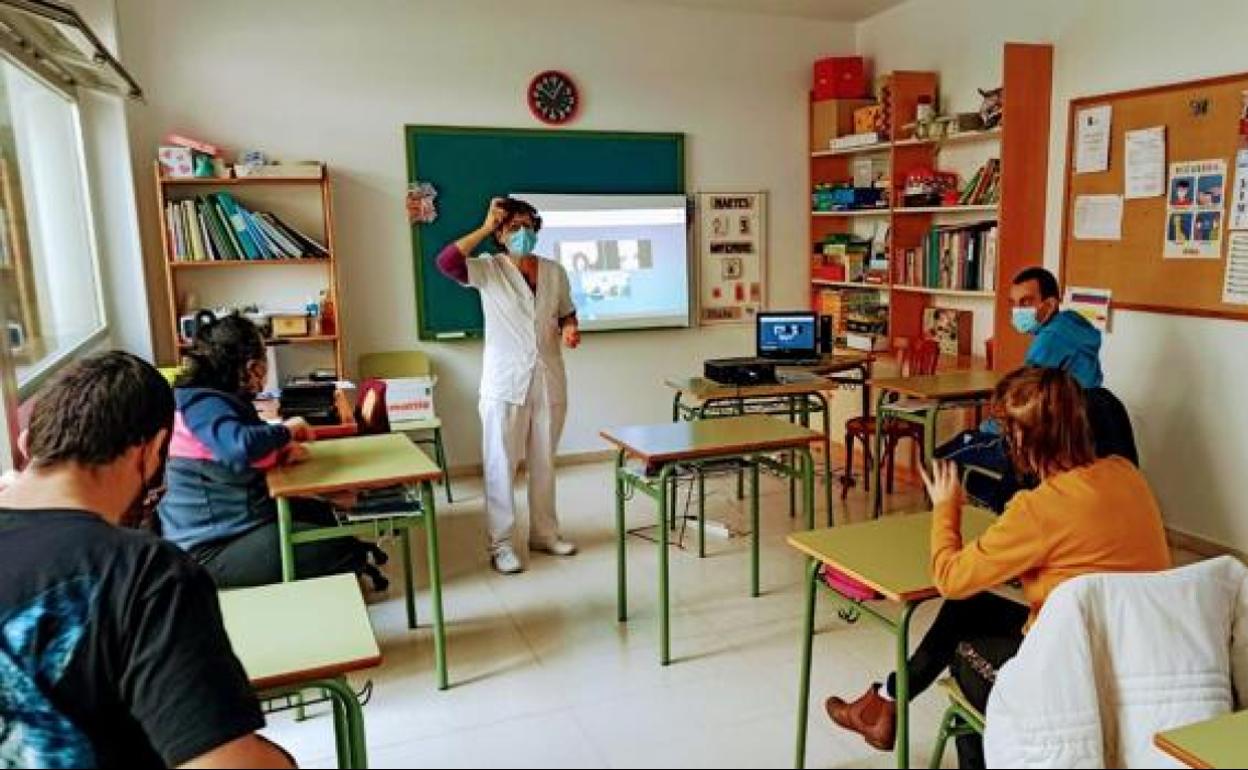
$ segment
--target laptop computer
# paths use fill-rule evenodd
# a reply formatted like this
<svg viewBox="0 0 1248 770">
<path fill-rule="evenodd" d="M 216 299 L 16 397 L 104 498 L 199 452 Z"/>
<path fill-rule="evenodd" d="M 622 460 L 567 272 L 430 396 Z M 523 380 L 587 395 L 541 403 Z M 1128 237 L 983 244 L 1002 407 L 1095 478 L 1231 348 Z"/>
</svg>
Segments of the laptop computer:
<svg viewBox="0 0 1248 770">
<path fill-rule="evenodd" d="M 756 317 L 757 356 L 780 365 L 817 365 L 821 360 L 818 345 L 818 315 L 812 312 L 796 311 L 792 312 L 760 312 Z"/>
</svg>

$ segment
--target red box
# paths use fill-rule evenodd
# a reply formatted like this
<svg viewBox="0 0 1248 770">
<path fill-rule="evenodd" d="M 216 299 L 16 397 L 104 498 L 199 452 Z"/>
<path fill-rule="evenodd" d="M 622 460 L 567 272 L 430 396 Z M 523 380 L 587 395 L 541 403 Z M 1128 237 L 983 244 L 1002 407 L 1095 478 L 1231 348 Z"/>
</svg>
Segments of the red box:
<svg viewBox="0 0 1248 770">
<path fill-rule="evenodd" d="M 815 100 L 836 99 L 850 99 L 865 98 L 869 96 L 869 90 L 864 57 L 828 57 L 815 61 L 813 71 L 813 91 Z"/>
</svg>

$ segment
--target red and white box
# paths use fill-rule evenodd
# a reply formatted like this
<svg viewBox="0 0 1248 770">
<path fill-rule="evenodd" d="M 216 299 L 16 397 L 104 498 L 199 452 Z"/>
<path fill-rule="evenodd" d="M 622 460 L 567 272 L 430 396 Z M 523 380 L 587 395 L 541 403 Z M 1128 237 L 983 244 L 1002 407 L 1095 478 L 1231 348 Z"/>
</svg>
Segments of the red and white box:
<svg viewBox="0 0 1248 770">
<path fill-rule="evenodd" d="M 385 378 L 387 415 L 392 428 L 402 429 L 401 423 L 428 420 L 435 417 L 433 391 L 436 380 L 436 376 L 421 376 L 423 377 Z"/>
<path fill-rule="evenodd" d="M 866 63 L 864 57 L 828 57 L 815 61 L 813 71 L 813 94 L 815 100 L 840 99 L 857 99 L 869 97 L 869 86 L 866 71 Z"/>
<path fill-rule="evenodd" d="M 166 177 L 177 178 L 193 177 L 193 152 L 190 148 L 179 146 L 161 146 L 158 150 L 158 160 Z"/>
<path fill-rule="evenodd" d="M 187 148 L 200 153 L 214 157 L 220 157 L 223 153 L 221 148 L 213 144 L 175 133 L 170 133 L 165 138 L 165 143 L 169 145 L 174 145 Z"/>
</svg>

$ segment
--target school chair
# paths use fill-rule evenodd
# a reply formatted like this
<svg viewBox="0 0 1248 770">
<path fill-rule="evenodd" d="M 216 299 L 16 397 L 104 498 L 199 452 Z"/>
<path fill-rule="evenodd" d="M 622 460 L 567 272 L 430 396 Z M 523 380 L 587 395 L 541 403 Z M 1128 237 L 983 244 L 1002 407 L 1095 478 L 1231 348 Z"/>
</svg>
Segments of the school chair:
<svg viewBox="0 0 1248 770">
<path fill-rule="evenodd" d="M 983 714 L 971 704 L 954 679 L 944 678 L 938 682 L 938 687 L 945 691 L 949 701 L 948 706 L 942 717 L 932 755 L 929 764 L 930 768 L 937 769 L 941 767 L 946 746 L 949 739 L 975 734 L 983 737 L 985 720 Z"/>
<path fill-rule="evenodd" d="M 855 438 L 862 444 L 864 459 L 864 483 L 866 491 L 870 491 L 871 468 L 874 461 L 871 450 L 876 430 L 876 416 L 860 416 L 847 420 L 845 441 L 846 453 L 846 478 L 852 478 L 854 459 L 854 444 Z M 911 439 L 915 450 L 922 445 L 924 437 L 922 424 L 890 419 L 884 423 L 884 457 L 882 461 L 886 462 L 887 482 L 886 491 L 892 494 L 894 486 L 896 448 L 903 439 Z M 927 338 L 911 338 L 906 341 L 901 360 L 901 376 L 913 376 L 930 375 L 936 372 L 940 354 L 939 344 L 935 340 Z M 846 497 L 849 488 L 847 484 L 842 487 L 842 498 Z"/>
<path fill-rule="evenodd" d="M 388 351 L 365 354 L 359 358 L 359 375 L 361 379 L 387 379 L 429 376 L 433 375 L 433 368 L 427 355 L 420 351 Z M 408 434 L 416 444 L 433 445 L 437 464 L 443 471 L 443 480 L 448 504 L 453 502 L 451 483 L 444 450 L 441 419 L 434 416 L 423 420 L 412 420 L 391 424 L 391 431 Z M 413 433 L 431 434 L 431 437 L 414 437 Z"/>
<path fill-rule="evenodd" d="M 181 372 L 181 366 L 174 366 L 172 367 L 159 367 L 158 370 L 171 387 L 173 385 L 177 377 Z"/>
</svg>

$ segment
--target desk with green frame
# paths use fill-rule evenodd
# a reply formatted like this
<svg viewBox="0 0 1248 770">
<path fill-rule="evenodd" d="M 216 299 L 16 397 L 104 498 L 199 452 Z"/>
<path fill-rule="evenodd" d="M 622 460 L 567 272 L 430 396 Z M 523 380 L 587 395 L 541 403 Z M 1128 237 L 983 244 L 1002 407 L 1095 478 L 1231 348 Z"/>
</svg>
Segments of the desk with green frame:
<svg viewBox="0 0 1248 770">
<path fill-rule="evenodd" d="M 376 667 L 383 660 L 356 579 L 351 575 L 335 575 L 327 577 L 220 592 L 219 599 L 225 627 L 233 648 L 261 700 L 300 699 L 305 692 L 322 691 L 332 705 L 338 766 L 342 768 L 367 768 L 366 738 L 361 704 L 344 677 L 348 673 Z"/>
<path fill-rule="evenodd" d="M 659 540 L 660 660 L 664 666 L 670 663 L 669 604 L 668 491 L 681 467 L 697 469 L 702 465 L 736 459 L 747 463 L 751 474 L 751 596 L 759 596 L 759 467 L 765 467 L 783 475 L 797 475 L 801 480 L 808 527 L 814 527 L 814 464 L 809 445 L 820 440 L 819 433 L 763 414 L 718 419 L 635 426 L 602 430 L 600 435 L 618 448 L 614 472 L 617 555 L 617 616 L 620 623 L 627 620 L 625 503 L 632 491 L 639 491 L 656 501 Z M 781 462 L 771 458 L 772 454 L 795 458 L 790 462 Z M 641 468 L 630 467 L 625 461 L 631 458 L 641 462 Z"/>
<path fill-rule="evenodd" d="M 408 627 L 416 628 L 415 592 L 411 564 L 410 529 L 423 526 L 426 532 L 427 556 L 432 610 L 436 674 L 439 690 L 448 688 L 441 589 L 440 562 L 436 514 L 432 483 L 442 477 L 442 470 L 404 435 L 394 433 L 307 443 L 308 459 L 298 464 L 277 467 L 269 472 L 267 478 L 270 494 L 277 499 L 283 581 L 296 580 L 294 550 L 298 544 L 351 536 L 373 538 L 396 535 L 401 543 Z M 418 487 L 419 501 L 413 511 L 343 523 L 335 526 L 293 531 L 290 498 L 329 495 L 342 492 L 386 488 L 395 486 Z"/>
<path fill-rule="evenodd" d="M 884 600 L 900 605 L 900 615 L 895 619 L 867 603 L 848 598 L 830 589 L 827 593 L 840 604 L 842 619 L 853 622 L 865 613 L 879 621 L 896 636 L 897 740 L 896 749 L 897 767 L 909 767 L 909 711 L 910 699 L 907 661 L 909 653 L 909 627 L 912 614 L 918 605 L 938 596 L 930 570 L 930 537 L 932 514 L 928 513 L 893 515 L 861 523 L 791 534 L 787 542 L 808 557 L 802 664 L 800 673 L 796 753 L 796 768 L 804 767 L 805 759 L 815 614 L 821 566 L 826 565 L 872 589 Z M 966 543 L 976 538 L 996 520 L 992 513 L 981 509 L 967 507 L 962 513 L 962 532 Z"/>
<path fill-rule="evenodd" d="M 879 392 L 875 423 L 873 512 L 877 518 L 883 513 L 882 480 L 884 429 L 886 420 L 898 420 L 922 425 L 924 429 L 923 464 L 929 468 L 935 453 L 937 420 L 942 409 L 974 405 L 978 422 L 981 404 L 990 398 L 1002 375 L 992 370 L 969 370 L 939 374 L 872 379 L 870 384 Z M 919 400 L 919 404 L 901 404 L 894 400 L 902 397 Z"/>
<path fill-rule="evenodd" d="M 750 414 L 766 414 L 786 417 L 807 427 L 813 414 L 824 414 L 823 444 L 825 491 L 827 511 L 832 511 L 832 488 L 831 451 L 833 440 L 827 393 L 845 386 L 859 387 L 862 393 L 862 415 L 868 414 L 870 407 L 870 380 L 874 359 L 872 354 L 853 351 L 840 351 L 824 357 L 820 364 L 792 368 L 801 374 L 786 381 L 753 385 L 735 385 L 719 383 L 703 377 L 670 377 L 664 383 L 674 391 L 672 410 L 673 421 L 701 419 Z M 790 479 L 790 512 L 795 510 L 796 482 Z M 742 478 L 738 475 L 738 499 L 742 498 Z M 857 371 L 856 377 L 842 376 Z"/>
<path fill-rule="evenodd" d="M 1160 750 L 1192 768 L 1248 768 L 1248 710 L 1242 710 L 1190 725 L 1159 733 L 1154 737 L 1154 745 Z"/>
</svg>

